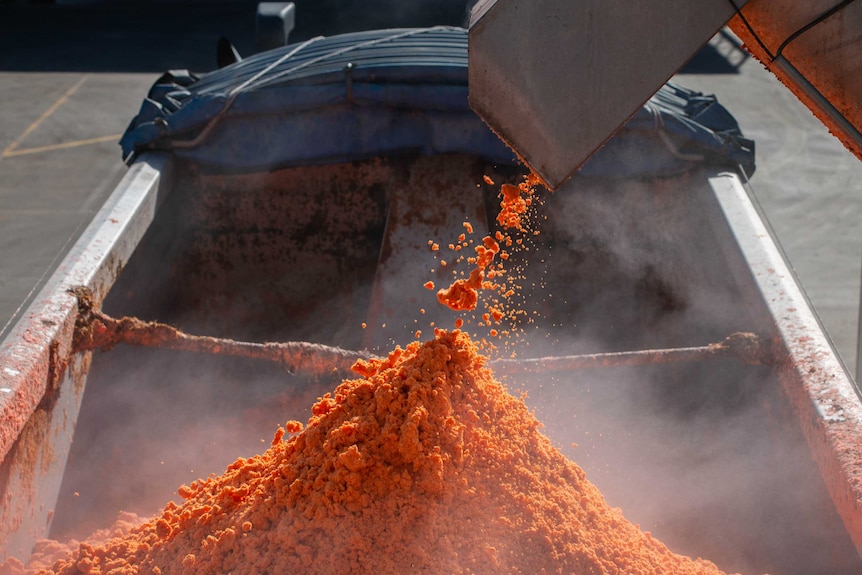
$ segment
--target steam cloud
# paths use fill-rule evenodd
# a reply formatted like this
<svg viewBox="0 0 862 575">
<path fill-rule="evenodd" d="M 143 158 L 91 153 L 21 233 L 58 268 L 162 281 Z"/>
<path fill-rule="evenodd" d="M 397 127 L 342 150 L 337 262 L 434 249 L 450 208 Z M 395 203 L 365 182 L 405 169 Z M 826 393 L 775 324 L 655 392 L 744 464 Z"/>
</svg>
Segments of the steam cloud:
<svg viewBox="0 0 862 575">
<path fill-rule="evenodd" d="M 770 369 L 729 360 L 635 369 L 607 369 L 507 380 L 512 391 L 523 390 L 549 435 L 625 515 L 681 553 L 708 557 L 727 570 L 792 574 L 853 571 L 858 562 Z M 709 235 L 708 217 L 701 208 L 706 182 L 690 174 L 657 181 L 580 180 L 546 198 L 547 221 L 526 257 L 524 301 L 536 311 L 519 352 L 520 357 L 700 345 L 720 340 L 737 330 L 754 330 Z M 88 530 L 109 524 L 120 508 L 149 515 L 175 495 L 176 486 L 221 470 L 236 457 L 265 450 L 276 426 L 289 419 L 307 420 L 306 408 L 334 382 L 300 386 L 276 367 L 222 358 L 198 358 L 172 352 L 116 349 L 95 359 L 53 534 L 85 536 Z M 175 269 L 163 263 L 159 275 L 133 261 L 114 291 L 127 294 L 117 305 L 126 313 L 157 318 L 153 309 L 167 310 L 169 317 L 157 317 L 199 333 L 242 337 L 242 332 L 212 333 L 230 326 L 212 310 L 224 293 L 225 313 L 239 292 L 221 291 L 233 276 L 226 274 L 213 284 L 207 307 L 186 318 L 181 297 L 150 296 L 164 290 L 177 295 Z M 333 322 L 297 327 L 302 338 L 360 348 L 363 335 L 355 326 L 365 317 L 359 312 L 329 314 Z M 336 309 L 356 309 L 371 298 L 373 273 L 349 276 Z M 161 237 L 156 229 L 138 260 L 157 261 L 190 236 L 175 228 Z M 365 183 L 391 181 L 392 172 L 364 172 Z M 176 226 L 189 215 L 179 208 Z M 476 188 L 471 173 L 464 189 Z M 371 203 L 367 205 L 370 223 L 375 218 Z"/>
</svg>

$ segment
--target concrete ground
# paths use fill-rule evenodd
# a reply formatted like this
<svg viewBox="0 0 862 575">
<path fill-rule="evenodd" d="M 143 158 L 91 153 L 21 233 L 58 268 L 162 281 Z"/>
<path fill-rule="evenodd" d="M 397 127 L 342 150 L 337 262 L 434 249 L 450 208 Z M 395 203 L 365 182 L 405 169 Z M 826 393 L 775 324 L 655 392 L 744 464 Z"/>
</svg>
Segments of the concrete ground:
<svg viewBox="0 0 862 575">
<path fill-rule="evenodd" d="M 154 77 L 143 74 L 38 73 L 0 72 L 0 147 L 2 154 L 0 161 L 0 281 L 0 327 L 5 326 L 39 286 L 77 237 L 125 172 L 117 144 L 118 137 Z"/>
<path fill-rule="evenodd" d="M 862 162 L 852 154 L 785 88 L 754 58 L 743 61 L 735 74 L 703 74 L 692 65 L 691 73 L 679 74 L 674 80 L 690 88 L 714 95 L 735 116 L 745 136 L 756 141 L 756 170 L 750 181 L 750 186 L 778 240 L 829 335 L 853 376 L 856 370 L 860 291 L 860 271 L 862 267 Z M 726 42 L 715 43 L 722 51 L 727 48 Z"/>
<path fill-rule="evenodd" d="M 228 36 L 243 55 L 254 50 L 254 2 L 220 2 L 205 4 L 137 4 L 29 5 L 0 3 L 0 252 L 0 336 L 125 172 L 117 141 L 159 73 L 174 67 L 207 72 L 215 67 L 215 44 L 220 35 Z M 745 135 L 757 143 L 757 170 L 750 183 L 822 321 L 852 373 L 855 369 L 862 252 L 862 163 L 844 149 L 808 111 L 756 61 L 731 58 L 731 65 L 708 50 L 700 61 L 675 78 L 685 86 L 716 95 L 738 120 Z M 337 0 L 324 0 L 315 4 L 298 1 L 296 41 L 315 35 L 336 23 L 343 29 L 377 25 L 374 17 L 321 9 L 346 4 Z M 464 11 L 451 1 L 443 10 L 426 10 L 403 24 L 459 23 Z"/>
<path fill-rule="evenodd" d="M 212 7 L 189 6 L 174 10 L 166 17 L 167 6 L 154 10 L 142 5 L 0 5 L 0 233 L 0 336 L 56 264 L 125 172 L 117 142 L 159 73 L 174 67 L 206 71 L 215 68 L 215 45 L 220 35 L 226 35 L 245 50 L 253 50 L 254 3 L 223 3 Z"/>
</svg>

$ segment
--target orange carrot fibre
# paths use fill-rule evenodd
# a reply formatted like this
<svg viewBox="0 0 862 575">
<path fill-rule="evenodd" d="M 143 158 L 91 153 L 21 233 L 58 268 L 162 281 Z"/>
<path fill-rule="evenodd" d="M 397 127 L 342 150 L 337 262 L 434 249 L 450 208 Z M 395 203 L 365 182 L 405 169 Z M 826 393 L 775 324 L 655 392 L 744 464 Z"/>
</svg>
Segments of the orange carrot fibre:
<svg viewBox="0 0 862 575">
<path fill-rule="evenodd" d="M 278 573 L 329 574 L 364 573 L 486 574 L 547 573 L 718 575 L 723 573 L 711 562 L 679 556 L 626 520 L 618 509 L 611 508 L 578 466 L 565 459 L 540 431 L 540 424 L 521 400 L 509 394 L 493 377 L 471 339 L 463 332 L 436 330 L 433 340 L 396 349 L 385 358 L 358 362 L 355 369 L 362 377 L 344 382 L 314 405 L 313 414 L 304 430 L 294 421 L 280 434 L 264 454 L 236 461 L 222 474 L 181 487 L 182 504 L 169 503 L 159 515 L 125 535 L 97 545 L 85 544 L 41 573 L 174 574 Z"/>
</svg>

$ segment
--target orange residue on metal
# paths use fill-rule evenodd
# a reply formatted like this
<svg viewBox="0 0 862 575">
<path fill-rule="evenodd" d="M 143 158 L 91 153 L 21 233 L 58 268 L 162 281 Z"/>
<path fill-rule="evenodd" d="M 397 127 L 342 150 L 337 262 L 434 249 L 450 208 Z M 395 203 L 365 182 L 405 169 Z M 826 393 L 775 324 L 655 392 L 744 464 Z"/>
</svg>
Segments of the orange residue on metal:
<svg viewBox="0 0 862 575">
<path fill-rule="evenodd" d="M 426 283 L 425 281 L 424 287 L 429 290 L 433 290 L 435 286 L 434 282 L 432 281 L 427 281 Z"/>
<path fill-rule="evenodd" d="M 468 234 L 472 234 L 474 230 L 473 231 L 473 227 L 471 223 L 466 221 L 462 223 Z"/>
<path fill-rule="evenodd" d="M 513 397 L 495 380 L 472 340 L 463 332 L 437 330 L 433 339 L 393 350 L 387 357 L 356 362 L 357 379 L 347 380 L 317 401 L 304 431 L 286 438 L 283 429 L 265 453 L 232 463 L 222 475 L 201 479 L 180 488 L 181 504 L 169 503 L 157 516 L 123 534 L 98 543 L 85 542 L 41 572 L 58 574 L 103 573 L 117 575 L 192 573 L 203 575 L 234 573 L 375 573 L 384 575 L 410 573 L 444 574 L 587 573 L 599 575 L 721 575 L 712 562 L 680 556 L 640 529 L 607 503 L 578 466 L 566 459 L 553 445 L 521 398 Z"/>
</svg>

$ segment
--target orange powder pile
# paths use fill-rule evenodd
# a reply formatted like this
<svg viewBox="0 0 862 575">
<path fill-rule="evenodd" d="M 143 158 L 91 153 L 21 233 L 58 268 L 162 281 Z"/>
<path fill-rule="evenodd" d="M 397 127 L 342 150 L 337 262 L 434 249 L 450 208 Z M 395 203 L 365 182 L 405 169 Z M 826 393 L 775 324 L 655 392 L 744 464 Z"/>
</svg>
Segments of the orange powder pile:
<svg viewBox="0 0 862 575">
<path fill-rule="evenodd" d="M 467 334 L 457 331 L 437 331 L 433 340 L 396 349 L 386 358 L 358 363 L 355 369 L 363 378 L 346 381 L 316 403 L 306 429 L 291 421 L 289 439 L 280 428 L 270 449 L 258 456 L 235 461 L 224 473 L 180 488 L 183 504 L 168 503 L 163 512 L 124 536 L 99 544 L 85 544 L 43 573 L 186 574 L 302 573 L 306 575 L 363 573 L 388 574 L 630 574 L 717 575 L 721 573 L 711 562 L 678 556 L 609 507 L 578 466 L 565 459 L 539 430 L 540 425 L 521 400 L 509 395 L 493 377 Z"/>
</svg>

